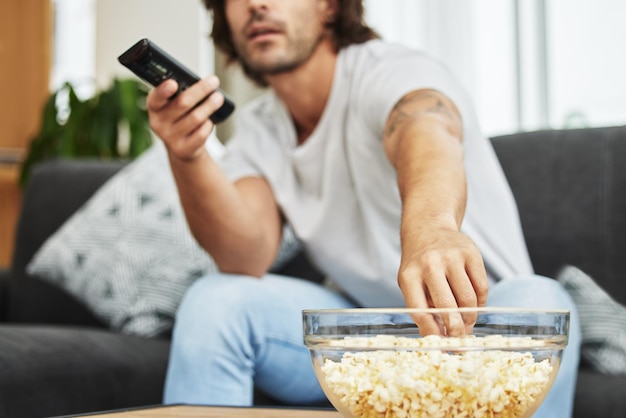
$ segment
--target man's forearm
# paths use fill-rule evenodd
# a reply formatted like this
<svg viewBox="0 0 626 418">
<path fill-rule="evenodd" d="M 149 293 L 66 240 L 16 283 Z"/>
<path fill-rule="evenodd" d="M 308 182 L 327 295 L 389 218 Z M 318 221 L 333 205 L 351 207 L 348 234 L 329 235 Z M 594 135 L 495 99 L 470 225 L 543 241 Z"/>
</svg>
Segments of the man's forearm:
<svg viewBox="0 0 626 418">
<path fill-rule="evenodd" d="M 385 151 L 397 172 L 399 189 L 403 203 L 403 211 L 421 219 L 444 220 L 458 228 L 464 215 L 466 194 L 465 175 L 463 164 L 462 135 L 462 122 L 456 106 L 445 95 L 433 90 L 418 90 L 408 94 L 399 101 L 390 114 L 385 130 L 384 139 Z"/>
<path fill-rule="evenodd" d="M 278 239 L 271 236 L 279 229 L 278 211 L 260 214 L 262 206 L 253 206 L 227 178 L 207 152 L 203 153 L 193 160 L 183 160 L 170 156 L 170 163 L 178 189 L 180 198 L 189 227 L 198 242 L 213 258 L 221 271 L 259 276 L 266 272 L 274 258 L 278 244 Z M 259 219 L 268 220 L 260 223 Z"/>
<path fill-rule="evenodd" d="M 461 141 L 435 118 L 423 118 L 410 123 L 404 130 L 398 144 L 396 165 L 400 192 L 403 205 L 402 229 L 412 229 L 424 223 L 435 226 L 459 229 L 465 212 L 466 192 L 465 174 L 463 164 L 463 153 Z"/>
</svg>

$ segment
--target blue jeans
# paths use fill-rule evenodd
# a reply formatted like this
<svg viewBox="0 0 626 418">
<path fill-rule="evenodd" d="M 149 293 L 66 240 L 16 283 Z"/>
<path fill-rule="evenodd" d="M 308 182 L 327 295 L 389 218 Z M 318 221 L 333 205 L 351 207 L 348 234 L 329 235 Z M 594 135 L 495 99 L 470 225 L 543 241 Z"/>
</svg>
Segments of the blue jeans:
<svg viewBox="0 0 626 418">
<path fill-rule="evenodd" d="M 307 350 L 303 343 L 301 311 L 308 308 L 349 308 L 355 305 L 342 296 L 324 287 L 299 279 L 270 275 L 261 280 L 243 276 L 216 274 L 201 278 L 190 287 L 180 305 L 174 330 L 164 397 L 164 403 L 185 403 L 223 405 L 252 405 L 254 386 L 286 404 L 306 404 L 319 402 L 326 399 L 316 379 Z M 499 283 L 490 290 L 488 304 L 492 306 L 505 306 L 563 308 L 572 310 L 570 341 L 554 386 L 535 417 L 567 417 L 571 415 L 578 365 L 580 334 L 575 306 L 564 290 L 554 280 L 533 276 L 532 278 L 507 280 Z"/>
</svg>

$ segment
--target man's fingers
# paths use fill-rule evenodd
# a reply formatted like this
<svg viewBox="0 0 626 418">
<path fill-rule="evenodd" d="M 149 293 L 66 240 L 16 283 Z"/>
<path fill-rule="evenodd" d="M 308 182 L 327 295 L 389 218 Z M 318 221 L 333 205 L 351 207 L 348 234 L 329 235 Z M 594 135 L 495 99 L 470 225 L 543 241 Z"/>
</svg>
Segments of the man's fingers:
<svg viewBox="0 0 626 418">
<path fill-rule="evenodd" d="M 478 296 L 475 291 L 475 287 L 462 263 L 457 269 L 456 264 L 447 265 L 447 270 L 442 266 L 438 267 L 432 265 L 428 270 L 406 276 L 403 280 L 405 285 L 401 286 L 408 307 L 423 308 L 439 308 L 455 310 L 460 307 L 474 308 L 478 303 Z M 446 335 L 461 336 L 471 333 L 478 315 L 474 312 L 460 312 L 451 311 L 438 314 L 438 321 L 428 314 L 415 314 L 415 320 L 419 327 L 429 333 L 439 333 L 442 324 Z M 482 283 L 477 279 L 478 287 Z"/>
<path fill-rule="evenodd" d="M 448 308 L 453 309 L 459 306 L 457 302 L 456 295 L 453 291 L 453 283 L 459 283 L 463 280 L 456 277 L 448 282 L 447 277 L 430 277 L 425 282 L 430 296 L 435 307 L 440 308 Z M 466 332 L 465 322 L 463 316 L 457 312 L 444 312 L 439 315 L 445 326 L 446 335 L 453 336 L 463 336 Z M 439 273 L 443 275 L 444 273 Z"/>
<path fill-rule="evenodd" d="M 219 81 L 217 77 L 211 76 L 201 80 L 189 88 L 182 94 L 178 95 L 172 102 L 171 105 L 174 116 L 177 120 L 184 117 L 191 112 L 195 110 L 202 105 L 212 101 L 219 101 L 223 104 L 223 95 L 214 91 L 219 87 Z M 217 99 L 221 96 L 221 99 Z"/>
<path fill-rule="evenodd" d="M 438 323 L 436 319 L 432 314 L 422 313 L 411 313 L 412 318 L 418 327 L 421 335 L 443 335 L 443 329 Z M 413 283 L 405 289 L 403 289 L 408 308 L 426 309 L 429 307 L 424 288 Z"/>
<path fill-rule="evenodd" d="M 467 263 L 467 275 L 473 287 L 476 298 L 476 303 L 478 307 L 482 307 L 486 306 L 488 294 L 488 280 L 486 271 L 482 257 L 471 257 Z"/>
<path fill-rule="evenodd" d="M 224 102 L 224 97 L 220 92 L 215 92 L 200 102 L 190 111 L 182 116 L 173 123 L 177 131 L 185 137 L 190 136 L 202 126 L 208 124 L 212 125 L 209 119 L 210 115 L 214 113 Z"/>
<path fill-rule="evenodd" d="M 175 80 L 169 79 L 164 81 L 158 86 L 150 91 L 148 95 L 147 104 L 149 111 L 157 112 L 166 108 L 172 119 L 177 120 L 185 115 L 195 108 L 215 91 L 219 86 L 219 79 L 215 76 L 209 76 L 199 81 L 177 95 L 178 89 L 178 85 Z"/>
<path fill-rule="evenodd" d="M 148 110 L 153 111 L 158 111 L 164 108 L 169 102 L 171 98 L 178 90 L 178 84 L 173 79 L 168 79 L 153 89 L 148 93 L 147 102 Z"/>
<path fill-rule="evenodd" d="M 477 306 L 477 295 L 474 287 L 465 269 L 463 268 L 459 268 L 449 272 L 447 277 L 448 283 L 456 301 L 456 306 L 461 308 L 464 307 L 473 308 Z M 470 332 L 477 319 L 477 312 L 463 312 L 461 315 L 462 321 L 466 332 Z"/>
</svg>

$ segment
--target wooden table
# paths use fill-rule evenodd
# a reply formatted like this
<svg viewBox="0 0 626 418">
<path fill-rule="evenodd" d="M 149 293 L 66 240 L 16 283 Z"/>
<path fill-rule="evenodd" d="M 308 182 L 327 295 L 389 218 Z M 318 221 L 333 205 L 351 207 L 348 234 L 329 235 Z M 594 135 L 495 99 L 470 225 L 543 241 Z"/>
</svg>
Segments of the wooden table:
<svg viewBox="0 0 626 418">
<path fill-rule="evenodd" d="M 339 412 L 332 410 L 310 409 L 299 409 L 267 407 L 232 407 L 177 405 L 169 406 L 158 406 L 119 411 L 115 411 L 98 414 L 91 414 L 87 416 L 92 417 L 129 418 L 145 418 L 149 417 L 160 418 L 220 418 L 233 417 L 278 418 L 342 418 Z"/>
</svg>

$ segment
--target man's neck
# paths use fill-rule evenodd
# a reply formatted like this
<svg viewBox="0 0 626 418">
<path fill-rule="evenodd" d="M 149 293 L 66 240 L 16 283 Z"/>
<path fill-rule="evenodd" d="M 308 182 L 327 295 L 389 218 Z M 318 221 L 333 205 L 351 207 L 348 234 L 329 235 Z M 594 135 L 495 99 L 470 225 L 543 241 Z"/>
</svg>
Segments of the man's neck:
<svg viewBox="0 0 626 418">
<path fill-rule="evenodd" d="M 333 81 L 337 55 L 330 39 L 324 39 L 318 45 L 310 59 L 293 71 L 267 77 L 267 81 L 286 106 L 295 124 L 298 140 L 298 144 L 302 144 L 314 130 L 320 120 L 329 97 Z"/>
</svg>

